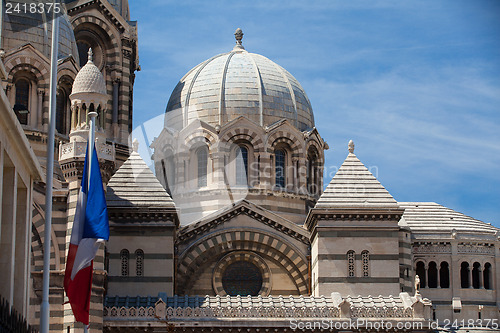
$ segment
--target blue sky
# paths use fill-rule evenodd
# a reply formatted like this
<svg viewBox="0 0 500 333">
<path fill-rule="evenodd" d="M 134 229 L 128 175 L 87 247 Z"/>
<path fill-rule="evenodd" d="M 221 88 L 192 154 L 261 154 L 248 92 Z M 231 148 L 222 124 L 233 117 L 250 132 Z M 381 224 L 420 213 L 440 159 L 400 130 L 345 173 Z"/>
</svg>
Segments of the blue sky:
<svg viewBox="0 0 500 333">
<path fill-rule="evenodd" d="M 347 156 L 347 143 L 351 139 L 355 142 L 357 155 L 398 201 L 433 201 L 500 227 L 500 1 L 490 1 L 305 1 L 200 1 L 130 0 L 131 18 L 139 22 L 139 52 L 141 71 L 137 73 L 134 91 L 134 127 L 144 124 L 150 140 L 159 133 L 158 127 L 171 93 L 180 78 L 197 64 L 217 54 L 230 51 L 234 44 L 234 30 L 240 26 L 245 34 L 243 44 L 247 51 L 262 54 L 285 68 L 299 80 L 308 95 L 314 110 L 317 128 L 331 148 L 326 152 L 327 182 Z M 142 146 L 141 154 L 148 161 L 147 150 Z"/>
</svg>

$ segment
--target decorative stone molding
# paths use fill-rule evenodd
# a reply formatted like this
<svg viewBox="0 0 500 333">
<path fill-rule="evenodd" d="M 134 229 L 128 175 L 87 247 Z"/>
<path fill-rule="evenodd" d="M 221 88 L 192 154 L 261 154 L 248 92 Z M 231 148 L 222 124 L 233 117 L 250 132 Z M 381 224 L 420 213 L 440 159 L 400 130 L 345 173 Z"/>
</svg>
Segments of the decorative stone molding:
<svg viewBox="0 0 500 333">
<path fill-rule="evenodd" d="M 316 215 L 316 220 L 340 220 L 344 221 L 355 220 L 361 221 L 366 220 L 370 220 L 374 221 L 379 220 L 384 221 L 395 220 L 399 221 L 402 215 L 403 214 L 397 213 L 382 213 L 384 214 L 377 213 L 371 214 L 373 213 L 363 214 L 352 214 L 346 213 L 344 214 L 320 214 Z"/>
<path fill-rule="evenodd" d="M 80 142 L 74 141 L 62 145 L 59 154 L 59 160 L 65 160 L 73 158 L 84 158 L 86 150 L 88 145 L 87 142 Z M 97 152 L 99 159 L 114 161 L 115 159 L 115 155 L 114 146 L 110 144 L 102 143 L 97 142 L 96 146 Z"/>
<path fill-rule="evenodd" d="M 487 244 L 463 243 L 459 243 L 458 246 L 458 253 L 465 254 L 475 254 L 494 255 L 495 253 L 495 248 L 493 244 Z"/>
<path fill-rule="evenodd" d="M 267 318 L 276 320 L 276 324 L 280 320 L 315 318 L 323 318 L 331 320 L 344 320 L 348 318 L 369 318 L 378 319 L 382 318 L 395 321 L 420 321 L 431 320 L 430 316 L 432 304 L 429 300 L 410 296 L 406 293 L 402 293 L 399 297 L 354 297 L 342 298 L 339 293 L 334 293 L 330 296 L 290 296 L 286 297 L 280 296 L 256 297 L 246 296 L 183 297 L 177 296 L 160 298 L 153 304 L 148 303 L 141 306 L 119 306 L 110 304 L 104 307 L 104 316 L 108 326 L 113 326 L 113 322 L 121 322 L 125 319 L 148 325 L 154 322 L 166 320 L 175 323 L 184 322 L 184 324 L 209 325 L 211 321 L 238 320 L 246 320 Z M 262 326 L 266 324 L 265 320 L 260 322 Z"/>
<path fill-rule="evenodd" d="M 451 244 L 447 243 L 417 243 L 413 244 L 413 253 L 451 253 Z"/>
</svg>

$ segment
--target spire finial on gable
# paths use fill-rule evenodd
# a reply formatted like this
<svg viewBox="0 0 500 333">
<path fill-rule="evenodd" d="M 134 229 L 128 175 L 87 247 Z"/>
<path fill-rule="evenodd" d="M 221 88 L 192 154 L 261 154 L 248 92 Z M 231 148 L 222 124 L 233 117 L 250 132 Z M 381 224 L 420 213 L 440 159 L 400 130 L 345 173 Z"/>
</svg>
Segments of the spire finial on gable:
<svg viewBox="0 0 500 333">
<path fill-rule="evenodd" d="M 137 138 L 135 138 L 132 143 L 132 147 L 134 152 L 138 152 L 139 142 Z"/>
<path fill-rule="evenodd" d="M 93 53 L 92 48 L 89 48 L 88 55 L 88 62 L 93 62 Z"/>
<path fill-rule="evenodd" d="M 354 148 L 355 146 L 352 140 L 350 140 L 348 144 L 348 149 L 349 153 L 353 153 L 354 152 Z"/>
</svg>

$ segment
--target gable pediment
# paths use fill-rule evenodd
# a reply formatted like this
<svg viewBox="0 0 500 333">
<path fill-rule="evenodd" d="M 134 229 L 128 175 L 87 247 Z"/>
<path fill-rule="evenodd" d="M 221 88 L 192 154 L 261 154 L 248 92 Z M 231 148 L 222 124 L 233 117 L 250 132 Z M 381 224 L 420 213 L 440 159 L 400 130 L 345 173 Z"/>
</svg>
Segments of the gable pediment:
<svg viewBox="0 0 500 333">
<path fill-rule="evenodd" d="M 254 222 L 271 228 L 281 233 L 298 240 L 305 244 L 309 244 L 309 232 L 296 224 L 281 217 L 265 209 L 246 200 L 242 200 L 233 206 L 206 217 L 201 221 L 188 225 L 180 229 L 178 233 L 178 242 L 183 243 L 188 242 L 199 235 L 211 232 L 224 223 L 231 223 L 238 216 L 242 215 L 250 217 Z"/>
</svg>

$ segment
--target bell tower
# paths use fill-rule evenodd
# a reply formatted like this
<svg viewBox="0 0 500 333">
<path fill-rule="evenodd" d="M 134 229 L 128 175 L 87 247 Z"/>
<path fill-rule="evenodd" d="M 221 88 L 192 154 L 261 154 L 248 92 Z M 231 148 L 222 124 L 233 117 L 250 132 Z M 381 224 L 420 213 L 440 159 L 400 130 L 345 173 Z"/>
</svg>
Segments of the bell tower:
<svg viewBox="0 0 500 333">
<path fill-rule="evenodd" d="M 89 49 L 87 62 L 78 73 L 75 79 L 70 97 L 71 103 L 71 130 L 69 136 L 70 142 L 60 145 L 59 154 L 59 162 L 65 178 L 68 183 L 69 192 L 68 199 L 68 222 L 66 232 L 66 240 L 65 244 L 69 244 L 74 218 L 86 152 L 88 144 L 89 128 L 89 112 L 97 112 L 98 116 L 96 120 L 96 148 L 104 184 L 108 182 L 115 167 L 116 160 L 114 146 L 106 141 L 106 134 L 104 130 L 104 118 L 107 98 L 105 81 L 103 76 L 93 61 L 93 51 Z M 102 309 L 105 277 L 104 264 L 104 249 L 100 248 L 94 261 L 94 271 L 90 311 L 91 330 L 102 330 Z M 65 309 L 68 314 L 64 316 L 65 327 L 73 325 L 73 318 L 69 304 L 65 304 Z"/>
</svg>

